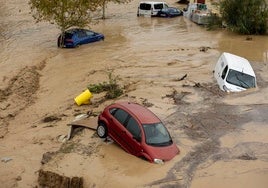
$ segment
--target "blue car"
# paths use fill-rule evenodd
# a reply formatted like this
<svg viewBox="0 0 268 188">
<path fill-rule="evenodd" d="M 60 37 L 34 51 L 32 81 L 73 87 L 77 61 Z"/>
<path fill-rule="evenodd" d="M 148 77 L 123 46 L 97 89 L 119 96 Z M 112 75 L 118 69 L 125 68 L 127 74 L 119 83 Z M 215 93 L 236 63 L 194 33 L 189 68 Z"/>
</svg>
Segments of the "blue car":
<svg viewBox="0 0 268 188">
<path fill-rule="evenodd" d="M 159 17 L 172 17 L 181 16 L 183 15 L 183 11 L 180 10 L 180 9 L 173 7 L 166 7 L 168 8 L 164 8 L 159 11 L 158 12 L 156 16 Z"/>
<path fill-rule="evenodd" d="M 104 40 L 104 35 L 100 33 L 97 33 L 93 31 L 86 29 L 82 29 L 74 28 L 76 29 L 71 29 L 67 30 L 62 34 L 58 37 L 58 41 L 57 43 L 58 47 L 74 48 L 80 45 L 94 42 L 102 40 Z"/>
</svg>

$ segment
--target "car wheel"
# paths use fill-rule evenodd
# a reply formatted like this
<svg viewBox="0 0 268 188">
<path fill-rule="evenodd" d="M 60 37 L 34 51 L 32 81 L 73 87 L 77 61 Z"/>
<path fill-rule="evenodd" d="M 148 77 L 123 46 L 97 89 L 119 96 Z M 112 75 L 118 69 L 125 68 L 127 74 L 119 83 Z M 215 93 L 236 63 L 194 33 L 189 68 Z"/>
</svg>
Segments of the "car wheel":
<svg viewBox="0 0 268 188">
<path fill-rule="evenodd" d="M 101 138 L 106 138 L 108 136 L 108 132 L 107 127 L 104 123 L 100 122 L 97 128 L 97 135 Z"/>
</svg>

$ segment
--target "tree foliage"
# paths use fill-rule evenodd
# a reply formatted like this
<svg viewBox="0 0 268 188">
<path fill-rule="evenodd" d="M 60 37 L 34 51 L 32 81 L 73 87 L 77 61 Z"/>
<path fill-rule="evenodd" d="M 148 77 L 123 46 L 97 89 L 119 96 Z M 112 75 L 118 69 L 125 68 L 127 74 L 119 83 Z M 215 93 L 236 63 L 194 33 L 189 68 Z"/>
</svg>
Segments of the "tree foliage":
<svg viewBox="0 0 268 188">
<path fill-rule="evenodd" d="M 55 24 L 60 28 L 62 32 L 71 27 L 77 26 L 78 27 L 83 27 L 89 24 L 91 20 L 91 12 L 96 10 L 100 5 L 100 0 L 29 0 L 29 4 L 31 9 L 31 13 L 34 18 L 37 22 L 43 21 L 47 21 L 53 24 Z"/>
<path fill-rule="evenodd" d="M 224 21 L 228 28 L 234 31 L 238 32 L 242 34 L 264 34 L 267 32 L 268 12 L 268 8 L 266 0 L 223 0 L 220 4 L 220 12 L 222 16 L 222 20 Z"/>
</svg>

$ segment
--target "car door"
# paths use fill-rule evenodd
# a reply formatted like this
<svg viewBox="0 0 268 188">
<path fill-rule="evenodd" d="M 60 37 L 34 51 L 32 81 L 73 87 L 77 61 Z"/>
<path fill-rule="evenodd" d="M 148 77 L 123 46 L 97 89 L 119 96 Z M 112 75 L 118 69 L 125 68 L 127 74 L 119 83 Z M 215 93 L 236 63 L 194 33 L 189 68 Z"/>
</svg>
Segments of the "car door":
<svg viewBox="0 0 268 188">
<path fill-rule="evenodd" d="M 135 118 L 130 115 L 125 123 L 126 130 L 128 130 L 121 136 L 125 137 L 124 139 L 127 143 L 127 144 L 130 149 L 130 153 L 134 155 L 138 155 L 142 152 L 141 139 L 141 129 L 138 122 L 137 122 Z"/>
<path fill-rule="evenodd" d="M 97 37 L 95 33 L 91 31 L 86 31 L 87 39 L 87 41 L 88 43 L 97 41 Z"/>
<path fill-rule="evenodd" d="M 127 151 L 131 153 L 131 150 L 129 144 L 128 146 L 128 141 L 129 139 L 126 134 L 127 131 L 124 125 L 129 117 L 129 114 L 121 108 L 111 109 L 112 118 L 111 118 L 109 123 L 110 125 L 110 130 L 109 128 L 110 133 L 117 143 Z"/>
<path fill-rule="evenodd" d="M 87 42 L 87 35 L 85 31 L 83 30 L 79 30 L 77 34 L 78 36 L 79 44 L 86 44 Z"/>
</svg>

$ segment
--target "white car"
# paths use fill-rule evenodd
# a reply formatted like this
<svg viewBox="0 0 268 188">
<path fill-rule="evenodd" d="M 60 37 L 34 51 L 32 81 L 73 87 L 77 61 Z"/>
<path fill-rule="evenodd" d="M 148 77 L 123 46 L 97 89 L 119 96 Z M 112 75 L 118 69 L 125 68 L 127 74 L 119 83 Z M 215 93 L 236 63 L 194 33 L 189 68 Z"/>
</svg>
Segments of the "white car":
<svg viewBox="0 0 268 188">
<path fill-rule="evenodd" d="M 255 74 L 248 60 L 242 57 L 232 54 L 224 52 L 220 57 L 215 67 L 214 74 L 214 75 L 221 90 L 228 92 L 237 92 L 245 90 L 249 88 L 253 88 L 257 87 L 256 78 Z"/>
</svg>

